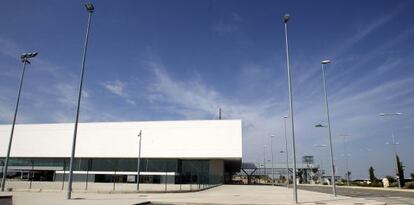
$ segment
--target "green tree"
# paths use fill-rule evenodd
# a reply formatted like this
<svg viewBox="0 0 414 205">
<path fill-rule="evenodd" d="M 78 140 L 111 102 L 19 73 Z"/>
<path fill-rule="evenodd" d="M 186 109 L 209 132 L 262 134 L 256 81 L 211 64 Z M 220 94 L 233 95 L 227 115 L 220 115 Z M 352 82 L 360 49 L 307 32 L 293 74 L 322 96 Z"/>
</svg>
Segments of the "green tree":
<svg viewBox="0 0 414 205">
<path fill-rule="evenodd" d="M 411 173 L 411 178 L 414 183 L 414 172 Z"/>
<path fill-rule="evenodd" d="M 377 178 L 375 176 L 374 170 L 375 171 L 373 167 L 371 166 L 370 165 L 369 172 L 369 178 L 372 184 L 373 183 L 377 181 Z"/>
<path fill-rule="evenodd" d="M 391 185 L 393 183 L 396 182 L 396 179 L 392 176 L 385 176 L 385 179 L 386 177 Z"/>
<path fill-rule="evenodd" d="M 398 172 L 397 175 L 399 178 L 399 182 L 401 187 L 404 187 L 405 183 L 404 172 L 404 167 L 401 161 L 400 160 L 398 155 L 396 155 L 397 165 L 398 170 L 396 171 Z"/>
</svg>

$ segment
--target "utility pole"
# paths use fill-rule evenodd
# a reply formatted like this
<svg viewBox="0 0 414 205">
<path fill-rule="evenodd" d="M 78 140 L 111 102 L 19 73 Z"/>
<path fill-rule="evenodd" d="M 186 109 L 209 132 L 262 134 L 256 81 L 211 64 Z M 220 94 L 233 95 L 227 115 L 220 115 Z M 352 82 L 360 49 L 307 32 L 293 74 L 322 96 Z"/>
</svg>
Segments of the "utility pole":
<svg viewBox="0 0 414 205">
<path fill-rule="evenodd" d="M 138 153 L 137 166 L 137 191 L 139 191 L 140 175 L 140 168 L 141 152 L 141 147 L 142 135 L 142 131 L 141 129 L 138 135 L 139 139 L 139 149 Z"/>
<path fill-rule="evenodd" d="M 218 116 L 218 120 L 221 120 L 222 118 L 222 111 L 220 107 L 219 109 Z"/>
</svg>

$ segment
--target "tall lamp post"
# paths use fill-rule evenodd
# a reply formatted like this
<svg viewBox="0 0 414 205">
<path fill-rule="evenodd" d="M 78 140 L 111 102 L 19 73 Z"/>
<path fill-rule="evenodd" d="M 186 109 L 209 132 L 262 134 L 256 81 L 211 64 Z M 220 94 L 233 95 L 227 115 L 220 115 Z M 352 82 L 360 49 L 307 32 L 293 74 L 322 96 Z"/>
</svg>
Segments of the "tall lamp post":
<svg viewBox="0 0 414 205">
<path fill-rule="evenodd" d="M 349 154 L 347 146 L 348 146 L 348 139 L 349 135 L 339 135 L 345 139 L 344 150 L 345 148 L 345 154 L 343 156 L 345 157 L 346 163 L 345 161 L 346 169 L 347 185 L 348 186 L 350 186 L 350 178 L 351 172 L 349 170 L 349 158 L 351 155 Z"/>
<path fill-rule="evenodd" d="M 266 168 L 266 147 L 268 146 L 264 145 L 263 148 L 263 154 L 264 160 L 263 158 L 264 162 L 263 160 L 264 164 L 263 163 L 264 170 L 264 176 L 266 180 L 266 173 L 267 175 Z"/>
<path fill-rule="evenodd" d="M 286 187 L 289 188 L 289 163 L 288 146 L 287 134 L 286 125 L 286 118 L 288 118 L 287 116 L 283 116 L 284 122 L 284 131 L 285 143 L 285 147 L 286 163 L 286 178 L 287 180 Z"/>
<path fill-rule="evenodd" d="M 284 16 L 285 34 L 286 54 L 287 69 L 288 79 L 289 102 L 289 114 L 291 126 L 292 139 L 293 169 L 293 196 L 295 203 L 298 203 L 297 191 L 296 172 L 296 155 L 295 142 L 294 125 L 293 112 L 292 91 L 292 84 L 289 57 L 288 35 L 287 28 L 287 24 L 290 18 L 290 14 L 285 14 Z"/>
<path fill-rule="evenodd" d="M 320 157 L 320 164 L 319 171 L 320 175 L 319 173 L 320 177 L 319 175 L 320 184 L 322 184 L 323 172 L 323 165 L 322 154 L 318 157 Z M 314 147 L 322 149 L 322 148 L 326 148 L 327 146 L 324 144 L 318 144 L 314 145 Z"/>
<path fill-rule="evenodd" d="M 30 64 L 30 63 L 29 59 L 35 57 L 39 53 L 35 52 L 30 52 L 32 53 L 23 53 L 20 57 L 21 61 L 23 64 L 23 68 L 22 73 L 20 79 L 20 83 L 18 91 L 17 98 L 14 115 L 12 125 L 11 132 L 8 145 L 6 157 L 3 168 L 3 173 L 1 183 L 1 191 L 5 191 L 5 186 L 7 174 L 8 165 L 12 143 L 14 132 L 15 124 L 17 116 L 20 99 L 21 91 L 24 79 L 24 76 L 26 68 L 26 64 Z"/>
<path fill-rule="evenodd" d="M 329 108 L 327 92 L 327 88 L 325 76 L 325 67 L 326 65 L 331 63 L 331 61 L 329 60 L 323 60 L 325 61 L 321 61 L 322 67 L 321 65 L 322 71 L 322 76 L 324 92 L 325 102 L 326 110 L 328 125 L 329 140 L 330 148 L 331 168 L 331 172 L 332 176 L 331 175 L 332 187 L 333 194 L 336 198 L 336 190 L 335 173 L 335 169 L 333 155 L 333 148 L 332 143 L 331 128 L 330 121 Z M 318 125 L 315 127 L 323 127 Z"/>
<path fill-rule="evenodd" d="M 137 191 L 139 191 L 140 175 L 140 167 L 141 151 L 141 147 L 142 135 L 142 131 L 141 129 L 138 135 L 139 139 L 139 149 L 137 163 Z"/>
<path fill-rule="evenodd" d="M 392 138 L 392 147 L 395 159 L 396 159 L 396 172 L 398 177 L 397 178 L 398 187 L 401 188 L 399 172 L 398 171 L 398 166 L 397 153 L 396 146 L 397 142 L 396 142 L 394 133 L 394 129 L 393 126 L 391 130 L 392 134 L 391 136 Z M 387 117 L 398 116 L 402 114 L 403 113 L 380 113 L 379 116 L 383 117 Z"/>
<path fill-rule="evenodd" d="M 88 3 L 84 5 L 88 14 L 88 21 L 87 25 L 86 34 L 83 51 L 83 55 L 81 68 L 81 72 L 80 79 L 78 96 L 77 103 L 76 117 L 75 122 L 74 133 L 73 137 L 71 155 L 69 169 L 68 187 L 67 190 L 67 199 L 71 199 L 72 188 L 73 174 L 73 166 L 75 154 L 76 146 L 77 131 L 79 118 L 79 114 L 80 106 L 82 91 L 84 72 L 85 65 L 86 61 L 87 46 L 88 44 L 89 30 L 91 22 L 92 13 L 94 12 L 94 8 L 93 4 L 89 3 Z"/>
<path fill-rule="evenodd" d="M 276 135 L 272 135 L 270 136 L 271 144 L 271 159 L 272 167 L 271 165 L 272 171 L 272 183 L 274 186 L 274 159 L 273 144 L 273 139 L 275 136 Z"/>
</svg>

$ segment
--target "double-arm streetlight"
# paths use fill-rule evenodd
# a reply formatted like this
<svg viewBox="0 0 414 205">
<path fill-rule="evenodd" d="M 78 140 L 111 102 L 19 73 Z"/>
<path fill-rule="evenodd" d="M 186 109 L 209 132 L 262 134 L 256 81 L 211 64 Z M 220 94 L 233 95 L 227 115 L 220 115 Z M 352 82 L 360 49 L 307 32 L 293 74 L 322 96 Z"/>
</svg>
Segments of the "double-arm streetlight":
<svg viewBox="0 0 414 205">
<path fill-rule="evenodd" d="M 296 172 L 296 156 L 295 141 L 294 126 L 293 111 L 292 90 L 292 84 L 290 66 L 289 52 L 288 39 L 287 24 L 290 18 L 290 14 L 285 14 L 283 19 L 285 27 L 285 35 L 286 55 L 287 68 L 288 80 L 289 102 L 289 114 L 291 126 L 292 139 L 293 169 L 293 196 L 295 203 L 298 203 L 297 191 Z"/>
<path fill-rule="evenodd" d="M 79 87 L 77 103 L 76 117 L 75 122 L 74 133 L 73 137 L 71 155 L 69 169 L 68 187 L 67 190 L 67 199 L 71 199 L 72 188 L 73 174 L 73 165 L 75 156 L 76 144 L 77 132 L 79 117 L 80 104 L 81 100 L 83 81 L 85 64 L 86 62 L 86 57 L 88 41 L 89 34 L 89 30 L 91 22 L 92 13 L 94 12 L 94 8 L 93 4 L 89 3 L 88 3 L 84 5 L 88 14 L 88 21 L 87 25 L 86 34 L 83 51 L 83 56 L 82 60 L 81 71 Z"/>
<path fill-rule="evenodd" d="M 392 136 L 391 134 L 392 140 L 392 145 L 394 156 L 396 160 L 396 172 L 398 177 L 397 179 L 398 187 L 401 188 L 399 172 L 398 171 L 398 163 L 397 154 L 396 145 L 397 143 L 395 139 L 394 130 L 393 125 L 391 130 L 392 134 Z M 389 117 L 398 116 L 402 114 L 403 113 L 380 113 L 379 116 L 384 117 Z"/>
<path fill-rule="evenodd" d="M 21 61 L 23 64 L 23 68 L 22 73 L 20 79 L 20 83 L 18 91 L 17 98 L 14 115 L 12 125 L 11 132 L 8 145 L 7 152 L 3 168 L 3 173 L 1 183 L 1 191 L 5 191 L 5 186 L 7 174 L 8 165 L 10 156 L 10 154 L 12 143 L 14 132 L 15 124 L 17 116 L 20 99 L 21 92 L 24 79 L 24 76 L 26 68 L 26 64 L 31 64 L 29 60 L 30 59 L 34 57 L 39 53 L 36 52 L 33 52 L 29 53 L 23 53 L 20 57 Z"/>
<path fill-rule="evenodd" d="M 332 143 L 331 128 L 330 121 L 329 106 L 328 101 L 327 88 L 325 74 L 325 67 L 326 65 L 331 63 L 331 61 L 329 60 L 323 60 L 325 61 L 321 61 L 322 75 L 323 84 L 324 92 L 325 104 L 327 117 L 329 138 L 330 151 L 331 165 L 331 174 L 332 188 L 333 194 L 336 198 L 336 190 L 335 173 L 335 169 L 333 155 L 333 148 Z M 314 127 L 324 127 L 323 125 L 319 124 Z"/>
</svg>

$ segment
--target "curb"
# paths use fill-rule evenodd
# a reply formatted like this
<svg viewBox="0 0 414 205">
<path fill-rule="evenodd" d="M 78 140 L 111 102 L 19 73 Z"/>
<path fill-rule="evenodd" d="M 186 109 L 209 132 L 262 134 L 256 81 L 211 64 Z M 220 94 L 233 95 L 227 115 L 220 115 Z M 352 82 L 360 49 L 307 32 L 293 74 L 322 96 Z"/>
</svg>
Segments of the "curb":
<svg viewBox="0 0 414 205">
<path fill-rule="evenodd" d="M 215 203 L 195 202 L 174 202 L 156 201 L 147 201 L 150 202 L 146 204 L 168 205 L 250 205 L 252 204 L 233 203 L 235 204 L 223 203 Z M 297 204 L 310 205 L 330 205 L 328 204 L 337 205 L 343 204 L 352 205 L 386 205 L 386 203 L 384 202 L 349 202 L 351 203 L 344 202 L 346 203 L 336 202 L 331 203 L 329 202 L 306 202 L 302 203 L 300 202 Z M 254 204 L 257 205 L 286 205 L 286 203 L 281 203 L 283 204 Z M 291 204 L 295 204 L 293 203 L 288 203 Z"/>
</svg>

